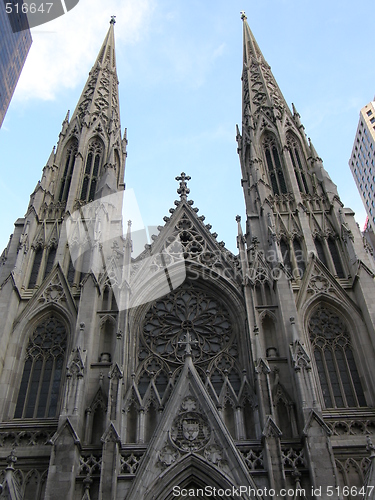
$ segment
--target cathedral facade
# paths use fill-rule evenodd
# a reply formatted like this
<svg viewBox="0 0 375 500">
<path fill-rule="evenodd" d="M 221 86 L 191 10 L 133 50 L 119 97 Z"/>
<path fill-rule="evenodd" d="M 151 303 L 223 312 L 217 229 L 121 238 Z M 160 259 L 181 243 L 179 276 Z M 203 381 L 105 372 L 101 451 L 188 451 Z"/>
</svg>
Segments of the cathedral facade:
<svg viewBox="0 0 375 500">
<path fill-rule="evenodd" d="M 178 199 L 153 240 L 137 258 L 132 258 L 131 223 L 124 231 L 121 216 L 127 141 L 120 124 L 113 20 L 73 115 L 65 118 L 56 148 L 51 154 L 31 198 L 26 215 L 15 222 L 15 230 L 0 260 L 0 466 L 1 498 L 15 500 L 164 500 L 184 497 L 266 499 L 281 497 L 292 499 L 369 499 L 375 496 L 375 314 L 373 262 L 350 209 L 344 207 L 319 155 L 306 135 L 296 108 L 289 108 L 243 14 L 242 126 L 236 131 L 247 220 L 238 217 L 237 256 L 225 248 L 189 198 L 188 175 L 178 175 Z"/>
</svg>

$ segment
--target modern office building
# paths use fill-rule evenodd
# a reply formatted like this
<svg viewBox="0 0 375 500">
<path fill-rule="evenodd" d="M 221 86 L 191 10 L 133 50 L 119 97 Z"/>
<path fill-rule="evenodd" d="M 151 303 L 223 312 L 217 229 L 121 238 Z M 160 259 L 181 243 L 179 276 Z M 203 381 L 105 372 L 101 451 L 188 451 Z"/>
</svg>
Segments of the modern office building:
<svg viewBox="0 0 375 500">
<path fill-rule="evenodd" d="M 351 157 L 349 161 L 349 165 L 366 210 L 368 218 L 368 224 L 374 231 L 375 227 L 375 101 L 372 101 L 361 109 L 360 113 L 360 117 L 354 141 Z"/>
<path fill-rule="evenodd" d="M 2 1 L 0 4 L 0 128 L 2 124 L 14 92 L 23 67 L 31 45 L 32 39 L 26 15 L 13 8 L 11 13 L 6 13 L 6 4 Z M 14 4 L 19 3 L 13 0 L 9 4 Z"/>
<path fill-rule="evenodd" d="M 14 233 L 0 260 L 0 465 L 1 498 L 15 500 L 171 500 L 184 497 L 265 500 L 280 498 L 314 500 L 370 500 L 374 497 L 375 469 L 375 328 L 374 273 L 352 210 L 345 208 L 313 144 L 307 140 L 298 111 L 289 108 L 243 14 L 243 65 L 237 69 L 242 79 L 242 122 L 237 129 L 238 179 L 243 188 L 246 220 L 237 217 L 237 255 L 227 250 L 189 197 L 188 176 L 184 173 L 176 177 L 178 197 L 169 192 L 172 207 L 158 227 L 158 233 L 140 255 L 132 260 L 131 223 L 123 232 L 121 216 L 127 141 L 121 126 L 113 20 L 73 113 L 63 120 L 57 147 L 53 148 L 33 193 L 25 216 L 16 220 Z"/>
</svg>

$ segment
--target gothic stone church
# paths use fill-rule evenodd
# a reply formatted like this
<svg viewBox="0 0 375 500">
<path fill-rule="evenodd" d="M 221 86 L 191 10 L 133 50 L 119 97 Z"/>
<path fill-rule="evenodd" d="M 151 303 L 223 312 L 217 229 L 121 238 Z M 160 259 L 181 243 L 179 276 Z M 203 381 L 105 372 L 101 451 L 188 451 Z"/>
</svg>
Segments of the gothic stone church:
<svg viewBox="0 0 375 500">
<path fill-rule="evenodd" d="M 119 209 L 104 200 L 123 192 L 127 137 L 121 134 L 113 20 L 73 115 L 64 119 L 57 146 L 51 154 L 31 198 L 26 215 L 15 222 L 15 230 L 0 260 L 0 442 L 1 498 L 16 500 L 171 500 L 195 492 L 202 498 L 237 498 L 235 488 L 246 486 L 242 499 L 274 499 L 281 489 L 290 489 L 287 499 L 301 498 L 302 488 L 306 499 L 369 499 L 375 476 L 375 312 L 373 263 L 350 209 L 343 207 L 336 189 L 312 143 L 307 141 L 298 111 L 289 108 L 248 25 L 243 13 L 242 127 L 236 132 L 247 220 L 238 222 L 237 256 L 226 249 L 189 199 L 188 176 L 180 174 L 177 205 L 152 241 L 136 259 L 132 258 L 131 226 L 123 231 Z M 81 224 L 74 220 L 68 235 L 67 224 L 74 212 L 81 214 Z"/>
</svg>

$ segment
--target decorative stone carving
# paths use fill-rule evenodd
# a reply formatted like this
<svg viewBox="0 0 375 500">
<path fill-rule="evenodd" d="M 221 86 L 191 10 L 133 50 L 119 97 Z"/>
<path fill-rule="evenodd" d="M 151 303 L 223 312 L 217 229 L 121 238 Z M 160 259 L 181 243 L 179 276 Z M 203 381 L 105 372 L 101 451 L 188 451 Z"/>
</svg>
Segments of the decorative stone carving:
<svg viewBox="0 0 375 500">
<path fill-rule="evenodd" d="M 143 330 L 144 344 L 154 353 L 171 363 L 182 363 L 185 358 L 185 350 L 183 345 L 179 343 L 183 338 L 188 330 L 192 341 L 191 352 L 194 362 L 201 364 L 211 359 L 221 351 L 230 347 L 233 355 L 237 352 L 234 341 L 230 317 L 226 306 L 217 299 L 189 284 L 184 284 L 174 292 L 159 300 L 151 307 L 146 315 Z M 193 340 L 198 342 L 193 344 Z"/>
<path fill-rule="evenodd" d="M 170 439 L 176 447 L 182 451 L 196 451 L 202 449 L 209 441 L 211 433 L 211 429 L 205 416 L 200 413 L 191 411 L 187 411 L 182 413 L 175 418 L 170 433 Z"/>
<path fill-rule="evenodd" d="M 0 432 L 0 447 L 12 448 L 16 446 L 44 446 L 50 444 L 50 440 L 55 433 L 56 429 L 50 431 L 45 430 L 29 431 L 18 431 Z"/>
<path fill-rule="evenodd" d="M 135 474 L 138 468 L 140 463 L 143 456 L 143 452 L 131 452 L 133 453 L 122 454 L 120 458 L 120 473 L 123 474 Z"/>
<path fill-rule="evenodd" d="M 258 470 L 263 470 L 264 468 L 263 455 L 263 451 L 261 450 L 247 449 L 240 449 L 241 453 L 249 470 L 251 471 Z"/>
<path fill-rule="evenodd" d="M 222 464 L 224 458 L 224 454 L 222 448 L 220 447 L 215 443 L 214 444 L 207 446 L 204 450 L 204 455 L 207 460 L 218 467 L 220 467 Z"/>
<path fill-rule="evenodd" d="M 43 292 L 39 299 L 39 302 L 46 303 L 51 303 L 66 302 L 66 298 L 64 290 L 59 277 L 56 273 L 50 282 Z"/>
<path fill-rule="evenodd" d="M 306 463 L 303 449 L 288 448 L 286 449 L 282 449 L 282 457 L 284 468 L 289 469 L 293 469 L 297 468 L 300 470 L 306 468 Z"/>
<path fill-rule="evenodd" d="M 364 435 L 375 434 L 375 419 L 363 420 L 359 420 L 346 420 L 328 421 L 326 422 L 332 432 L 332 434 L 337 436 L 342 435 Z"/>
<path fill-rule="evenodd" d="M 78 470 L 78 475 L 88 475 L 92 476 L 96 475 L 100 475 L 102 463 L 102 456 L 90 454 L 89 456 L 80 456 L 80 462 Z"/>
<path fill-rule="evenodd" d="M 321 293 L 332 294 L 336 295 L 336 291 L 327 278 L 319 272 L 317 268 L 314 268 L 314 270 L 309 281 L 307 288 L 307 293 L 311 295 L 311 296 L 317 294 Z"/>
<path fill-rule="evenodd" d="M 169 445 L 166 445 L 159 453 L 159 461 L 162 465 L 163 466 L 168 467 L 173 464 L 177 460 L 179 456 L 179 452 L 173 447 Z"/>
</svg>

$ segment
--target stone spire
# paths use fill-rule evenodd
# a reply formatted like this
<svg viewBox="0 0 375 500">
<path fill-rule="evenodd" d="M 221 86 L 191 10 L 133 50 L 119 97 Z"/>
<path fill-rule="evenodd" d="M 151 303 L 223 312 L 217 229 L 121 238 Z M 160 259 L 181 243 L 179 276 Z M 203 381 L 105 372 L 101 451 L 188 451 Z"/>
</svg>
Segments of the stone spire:
<svg viewBox="0 0 375 500">
<path fill-rule="evenodd" d="M 292 116 L 290 111 L 273 75 L 270 67 L 266 61 L 261 51 L 249 26 L 245 13 L 241 11 L 241 17 L 243 21 L 243 61 L 244 65 L 243 72 L 243 123 L 254 130 L 262 113 L 271 119 L 280 119 L 285 111 Z"/>
<path fill-rule="evenodd" d="M 114 28 L 115 21 L 112 15 L 110 26 L 99 53 L 90 73 L 76 108 L 73 114 L 71 122 L 78 116 L 81 125 L 89 126 L 95 122 L 100 118 L 104 126 L 110 132 L 115 128 L 119 128 L 120 124 L 119 104 L 118 95 L 118 82 L 116 66 Z"/>
</svg>

